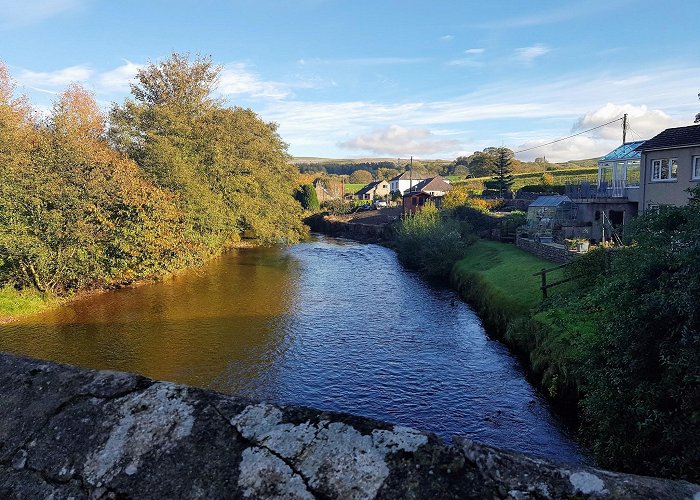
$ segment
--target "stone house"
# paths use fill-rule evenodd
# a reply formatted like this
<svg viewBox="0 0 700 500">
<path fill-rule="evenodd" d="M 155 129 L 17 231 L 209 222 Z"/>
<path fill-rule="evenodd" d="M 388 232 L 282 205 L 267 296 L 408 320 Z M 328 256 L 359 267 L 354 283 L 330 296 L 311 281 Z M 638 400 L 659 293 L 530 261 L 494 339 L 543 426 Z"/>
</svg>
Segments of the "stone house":
<svg viewBox="0 0 700 500">
<path fill-rule="evenodd" d="M 384 180 L 380 181 L 371 182 L 355 193 L 355 198 L 361 200 L 366 200 L 385 199 L 390 194 L 390 183 Z"/>
<path fill-rule="evenodd" d="M 681 206 L 687 204 L 690 196 L 687 190 L 697 187 L 700 180 L 700 125 L 687 126 L 667 129 L 641 145 L 637 148 L 641 155 L 641 174 L 640 179 L 641 189 L 639 206 L 640 212 L 666 205 Z"/>
</svg>

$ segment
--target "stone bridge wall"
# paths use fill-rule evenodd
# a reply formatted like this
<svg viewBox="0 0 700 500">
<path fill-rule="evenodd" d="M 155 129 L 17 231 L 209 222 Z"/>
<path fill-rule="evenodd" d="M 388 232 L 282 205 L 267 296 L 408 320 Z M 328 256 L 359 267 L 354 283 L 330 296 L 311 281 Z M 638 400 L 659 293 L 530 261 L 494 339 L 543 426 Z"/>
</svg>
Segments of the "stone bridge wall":
<svg viewBox="0 0 700 500">
<path fill-rule="evenodd" d="M 205 390 L 150 380 L 133 374 L 87 370 L 0 353 L 0 498 L 54 499 L 123 498 L 347 498 L 637 498 L 700 499 L 700 485 L 618 474 L 585 467 L 557 464 L 459 439 L 450 447 L 431 434 L 345 414 L 329 413 L 302 407 L 280 406 L 240 399 Z"/>
</svg>

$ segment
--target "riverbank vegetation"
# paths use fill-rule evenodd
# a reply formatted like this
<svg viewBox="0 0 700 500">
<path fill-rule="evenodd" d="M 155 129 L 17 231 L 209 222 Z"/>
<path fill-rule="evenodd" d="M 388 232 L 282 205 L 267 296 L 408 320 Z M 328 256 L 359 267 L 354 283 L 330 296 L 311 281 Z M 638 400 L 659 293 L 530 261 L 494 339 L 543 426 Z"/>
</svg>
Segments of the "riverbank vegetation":
<svg viewBox="0 0 700 500">
<path fill-rule="evenodd" d="M 696 189 L 688 207 L 668 207 L 640 216 L 627 228 L 625 245 L 615 248 L 603 246 L 548 274 L 551 283 L 567 277 L 571 280 L 549 291 L 549 298 L 543 301 L 537 271 L 555 266 L 508 243 L 479 239 L 475 235 L 509 234 L 515 226 L 524 223 L 524 213 L 492 214 L 486 202 L 459 188 L 446 195 L 441 212 L 431 206 L 416 215 L 405 217 L 397 226 L 395 242 L 400 261 L 433 279 L 450 279 L 462 296 L 474 307 L 493 336 L 509 344 L 526 363 L 533 378 L 578 428 L 580 439 L 591 449 L 599 464 L 615 470 L 699 481 L 700 477 L 700 347 L 700 309 L 696 304 L 700 291 L 700 187 Z"/>
<path fill-rule="evenodd" d="M 260 244 L 297 242 L 307 231 L 301 221 L 301 206 L 293 198 L 296 174 L 274 124 L 264 122 L 250 110 L 228 106 L 214 94 L 219 69 L 210 60 L 174 54 L 167 60 L 140 69 L 130 98 L 114 106 L 106 117 L 90 93 L 74 84 L 60 94 L 47 117 L 40 116 L 24 97 L 16 97 L 14 84 L 5 67 L 0 65 L 0 268 L 0 284 L 4 291 L 33 289 L 47 296 L 71 294 L 77 290 L 108 287 L 156 277 L 179 268 L 198 265 L 239 241 L 244 233 L 253 234 Z"/>
<path fill-rule="evenodd" d="M 464 255 L 467 246 L 477 238 L 455 220 L 449 217 L 442 217 L 440 212 L 435 206 L 428 204 L 419 212 L 412 216 L 403 218 L 396 229 L 395 238 L 395 248 L 399 258 L 406 267 L 417 270 L 428 279 L 443 279 L 448 276 L 454 263 Z"/>
<path fill-rule="evenodd" d="M 569 284 L 555 289 L 547 301 L 542 302 L 538 278 L 531 275 L 550 264 L 507 244 L 481 240 L 468 247 L 464 257 L 455 264 L 452 273 L 453 283 L 478 312 L 491 332 L 508 343 L 529 362 L 531 373 L 548 394 L 563 407 L 576 411 L 580 437 L 591 449 L 602 466 L 635 473 L 659 475 L 696 481 L 700 479 L 700 437 L 696 431 L 700 421 L 700 316 L 695 303 L 700 292 L 700 210 L 693 205 L 679 208 L 670 207 L 638 218 L 630 229 L 626 246 L 612 251 L 602 248 L 578 259 L 564 270 L 551 273 L 576 279 Z"/>
</svg>

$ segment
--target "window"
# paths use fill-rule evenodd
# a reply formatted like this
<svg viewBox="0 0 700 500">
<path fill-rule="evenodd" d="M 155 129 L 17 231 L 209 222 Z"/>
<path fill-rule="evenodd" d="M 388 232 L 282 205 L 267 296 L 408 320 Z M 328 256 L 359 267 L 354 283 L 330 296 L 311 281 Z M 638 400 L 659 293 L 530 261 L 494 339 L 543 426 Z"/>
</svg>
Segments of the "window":
<svg viewBox="0 0 700 500">
<path fill-rule="evenodd" d="M 677 179 L 677 172 L 678 166 L 676 157 L 669 159 L 662 159 L 652 160 L 652 172 L 651 181 L 673 181 Z"/>
<path fill-rule="evenodd" d="M 694 156 L 692 159 L 692 179 L 695 180 L 700 180 L 700 156 Z"/>
</svg>

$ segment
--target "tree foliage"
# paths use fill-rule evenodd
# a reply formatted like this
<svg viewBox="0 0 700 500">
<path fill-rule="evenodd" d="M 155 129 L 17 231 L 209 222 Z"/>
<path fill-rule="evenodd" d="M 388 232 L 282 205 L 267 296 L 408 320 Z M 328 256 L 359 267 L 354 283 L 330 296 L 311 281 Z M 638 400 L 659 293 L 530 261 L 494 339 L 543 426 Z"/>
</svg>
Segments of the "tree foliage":
<svg viewBox="0 0 700 500">
<path fill-rule="evenodd" d="M 612 465 L 636 472 L 670 475 L 697 481 L 700 477 L 700 435 L 697 431 L 700 421 L 700 311 L 696 304 L 700 293 L 700 210 L 694 206 L 666 209 L 637 219 L 631 234 L 634 244 L 617 253 L 612 261 L 610 272 L 600 278 L 588 297 L 592 307 L 600 311 L 591 355 L 582 369 L 587 375 L 583 404 L 587 433 L 603 465 Z"/>
<path fill-rule="evenodd" d="M 10 284 L 18 288 L 32 287 L 43 292 L 62 293 L 83 288 L 106 286 L 159 275 L 186 265 L 199 263 L 238 239 L 245 230 L 255 234 L 264 243 L 297 241 L 305 231 L 300 219 L 301 208 L 293 197 L 296 174 L 274 124 L 265 123 L 250 110 L 226 107 L 212 95 L 218 70 L 208 59 L 194 59 L 175 54 L 166 61 L 144 67 L 132 89 L 132 98 L 113 108 L 109 119 L 110 129 L 105 131 L 106 119 L 90 93 L 73 84 L 59 95 L 47 119 L 39 120 L 25 98 L 16 98 L 14 85 L 5 67 L 0 65 L 0 271 L 0 285 Z"/>
<path fill-rule="evenodd" d="M 366 170 L 356 170 L 350 174 L 349 179 L 350 183 L 363 184 L 367 184 L 373 181 L 372 173 Z"/>
<path fill-rule="evenodd" d="M 131 156 L 156 184 L 177 194 L 178 204 L 186 216 L 187 234 L 200 254 L 211 253 L 239 238 L 242 232 L 251 231 L 264 243 L 297 241 L 305 233 L 300 220 L 300 207 L 293 199 L 295 170 L 290 164 L 285 145 L 276 132 L 276 125 L 263 122 L 251 110 L 226 107 L 212 95 L 219 69 L 206 58 L 191 59 L 174 53 L 167 61 L 151 64 L 137 72 L 137 83 L 132 85 L 133 98 L 112 109 L 110 137 L 117 148 Z"/>
<path fill-rule="evenodd" d="M 473 242 L 475 238 L 471 234 L 463 233 L 462 228 L 455 219 L 442 217 L 439 210 L 433 204 L 426 204 L 423 209 L 414 215 L 403 218 L 397 227 L 395 240 L 397 254 L 404 265 L 412 269 L 416 269 L 429 279 L 447 279 L 455 262 L 463 257 L 467 246 Z"/>
<path fill-rule="evenodd" d="M 316 211 L 320 210 L 320 205 L 318 199 L 314 186 L 310 184 L 306 184 L 299 187 L 295 195 L 295 197 L 297 200 L 305 210 Z"/>
<path fill-rule="evenodd" d="M 501 199 L 503 198 L 506 192 L 509 191 L 514 182 L 514 179 L 512 173 L 512 164 L 513 152 L 506 148 L 497 148 L 490 157 L 491 171 L 493 175 L 493 181 L 497 184 Z"/>
</svg>

